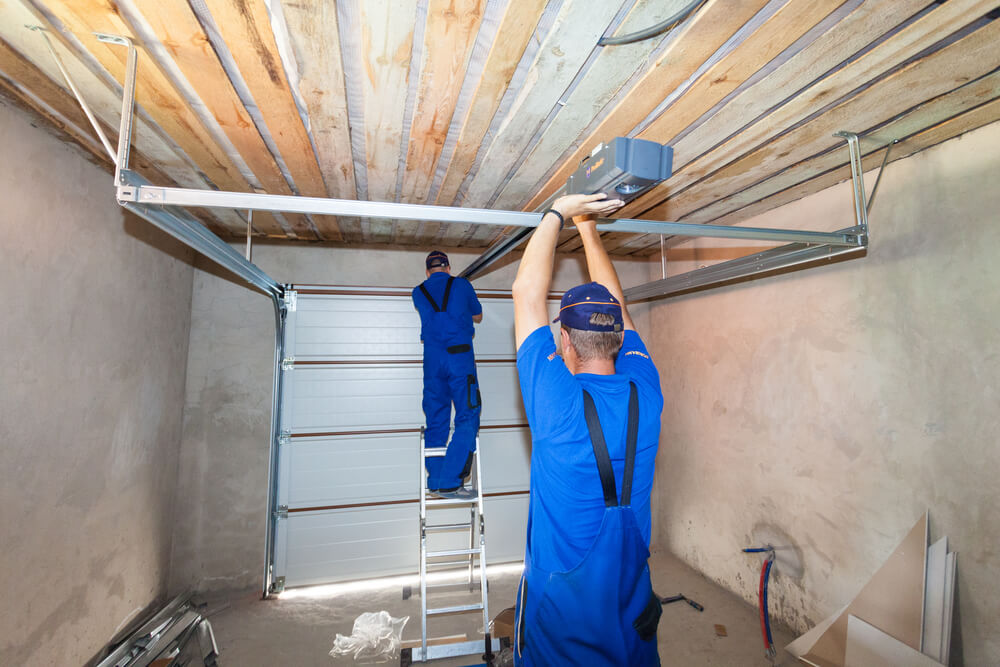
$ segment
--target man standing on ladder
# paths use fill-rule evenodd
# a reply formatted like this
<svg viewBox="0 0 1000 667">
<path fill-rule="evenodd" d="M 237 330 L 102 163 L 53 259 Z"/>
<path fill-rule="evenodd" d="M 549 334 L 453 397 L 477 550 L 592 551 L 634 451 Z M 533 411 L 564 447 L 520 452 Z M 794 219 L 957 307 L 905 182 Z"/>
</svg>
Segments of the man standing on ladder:
<svg viewBox="0 0 1000 667">
<path fill-rule="evenodd" d="M 482 321 L 482 309 L 471 283 L 464 278 L 451 276 L 448 256 L 440 251 L 433 251 L 426 256 L 426 280 L 413 290 L 412 298 L 421 320 L 421 339 L 423 343 L 423 409 L 426 421 L 424 436 L 426 448 L 449 447 L 444 457 L 426 458 L 428 490 L 440 494 L 461 494 L 464 479 L 469 473 L 480 421 L 481 403 L 473 348 L 474 324 Z M 455 410 L 454 432 L 448 444 L 452 406 Z"/>
<path fill-rule="evenodd" d="M 599 195 L 571 195 L 557 199 L 543 217 L 526 248 L 513 287 L 518 370 L 523 400 L 532 436 L 530 495 L 525 566 L 516 602 L 515 665 L 659 665 L 656 632 L 662 606 L 652 591 L 647 561 L 651 527 L 650 498 L 663 402 L 658 373 L 626 310 L 621 285 L 592 219 L 575 221 L 584 246 L 591 282 L 565 292 L 557 321 L 561 322 L 561 357 L 557 353 L 546 311 L 556 243 L 565 221 L 590 214 L 607 215 L 623 204 Z"/>
</svg>

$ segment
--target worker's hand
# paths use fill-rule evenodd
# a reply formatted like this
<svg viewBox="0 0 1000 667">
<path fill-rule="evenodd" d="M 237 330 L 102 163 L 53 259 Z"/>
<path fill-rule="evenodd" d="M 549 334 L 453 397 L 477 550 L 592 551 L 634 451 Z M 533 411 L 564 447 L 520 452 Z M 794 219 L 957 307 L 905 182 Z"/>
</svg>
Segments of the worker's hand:
<svg viewBox="0 0 1000 667">
<path fill-rule="evenodd" d="M 558 211 L 567 220 L 576 216 L 605 216 L 611 214 L 625 203 L 618 199 L 608 200 L 606 193 L 598 193 L 593 195 L 587 195 L 577 194 L 560 197 L 553 202 L 552 208 Z"/>
</svg>

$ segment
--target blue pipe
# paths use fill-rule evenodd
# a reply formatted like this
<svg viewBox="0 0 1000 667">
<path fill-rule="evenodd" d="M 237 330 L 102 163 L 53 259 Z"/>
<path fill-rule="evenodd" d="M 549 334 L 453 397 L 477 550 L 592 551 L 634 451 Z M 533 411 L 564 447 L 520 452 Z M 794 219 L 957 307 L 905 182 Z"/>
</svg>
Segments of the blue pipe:
<svg viewBox="0 0 1000 667">
<path fill-rule="evenodd" d="M 770 571 L 773 564 L 773 559 L 769 558 L 767 562 L 764 578 L 764 589 L 762 602 L 764 609 L 764 615 L 767 638 L 769 646 L 773 646 L 773 641 L 770 626 L 768 604 L 768 593 L 767 595 Z"/>
</svg>

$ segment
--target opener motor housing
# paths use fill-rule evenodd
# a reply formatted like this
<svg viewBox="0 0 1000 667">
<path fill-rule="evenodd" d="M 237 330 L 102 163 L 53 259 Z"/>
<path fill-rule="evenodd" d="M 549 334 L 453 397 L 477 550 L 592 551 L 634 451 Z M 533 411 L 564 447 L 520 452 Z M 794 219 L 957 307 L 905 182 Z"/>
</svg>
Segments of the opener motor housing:
<svg viewBox="0 0 1000 667">
<path fill-rule="evenodd" d="M 591 194 L 605 192 L 610 200 L 616 198 L 627 202 L 639 196 L 653 186 L 669 178 L 672 172 L 673 147 L 651 141 L 634 138 L 618 137 L 606 144 L 599 144 L 589 156 L 583 160 L 578 168 L 567 180 L 567 190 L 568 194 Z"/>
</svg>

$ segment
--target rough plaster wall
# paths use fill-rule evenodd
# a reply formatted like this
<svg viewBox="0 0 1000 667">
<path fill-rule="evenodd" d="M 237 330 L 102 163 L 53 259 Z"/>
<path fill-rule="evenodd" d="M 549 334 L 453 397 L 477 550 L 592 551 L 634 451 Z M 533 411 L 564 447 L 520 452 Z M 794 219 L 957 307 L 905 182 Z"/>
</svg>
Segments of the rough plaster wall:
<svg viewBox="0 0 1000 667">
<path fill-rule="evenodd" d="M 771 612 L 801 632 L 847 603 L 879 567 L 926 508 L 930 510 L 932 541 L 947 533 L 951 550 L 959 552 L 954 664 L 978 665 L 1000 664 L 1000 642 L 994 629 L 1000 614 L 1000 558 L 998 417 L 1000 378 L 997 331 L 1000 320 L 1000 224 L 1000 124 L 994 124 L 889 166 L 871 215 L 872 245 L 867 258 L 661 302 L 653 306 L 654 356 L 662 372 L 666 403 L 656 482 L 656 545 L 674 552 L 715 581 L 755 601 L 759 560 L 739 553 L 740 548 L 764 540 L 797 548 L 805 570 L 800 578 L 778 571 L 773 582 Z M 850 184 L 845 183 L 751 220 L 746 225 L 834 229 L 852 224 Z M 677 249 L 672 272 L 716 260 L 720 252 Z"/>
<path fill-rule="evenodd" d="M 171 589 L 178 591 L 191 586 L 207 590 L 238 589 L 259 586 L 263 575 L 267 460 L 270 419 L 274 323 L 270 300 L 238 283 L 201 270 L 207 265 L 199 263 L 194 282 L 183 445 L 178 486 L 178 508 L 171 573 Z M 423 279 L 425 251 L 339 249 L 319 246 L 299 247 L 260 245 L 254 249 L 253 261 L 282 283 L 312 283 L 399 287 L 413 285 Z M 582 281 L 584 266 L 576 257 L 559 259 L 553 285 L 565 289 Z M 514 260 L 473 282 L 477 288 L 509 289 L 516 269 Z M 619 262 L 623 283 L 628 286 L 646 281 L 647 262 Z M 452 264 L 459 270 L 479 254 L 448 249 Z M 645 328 L 647 306 L 634 310 L 640 330 Z"/>
<path fill-rule="evenodd" d="M 31 125 L 27 116 L 0 103 L 0 190 L 3 200 L 0 215 L 0 283 L 6 285 L 0 329 L 0 582 L 4 603 L 0 616 L 0 665 L 79 665 L 93 657 L 123 623 L 166 593 L 173 515 L 172 505 L 180 444 L 193 269 L 188 254 L 144 222 L 124 217 L 111 192 L 111 175 L 87 162 L 78 152 Z"/>
</svg>

